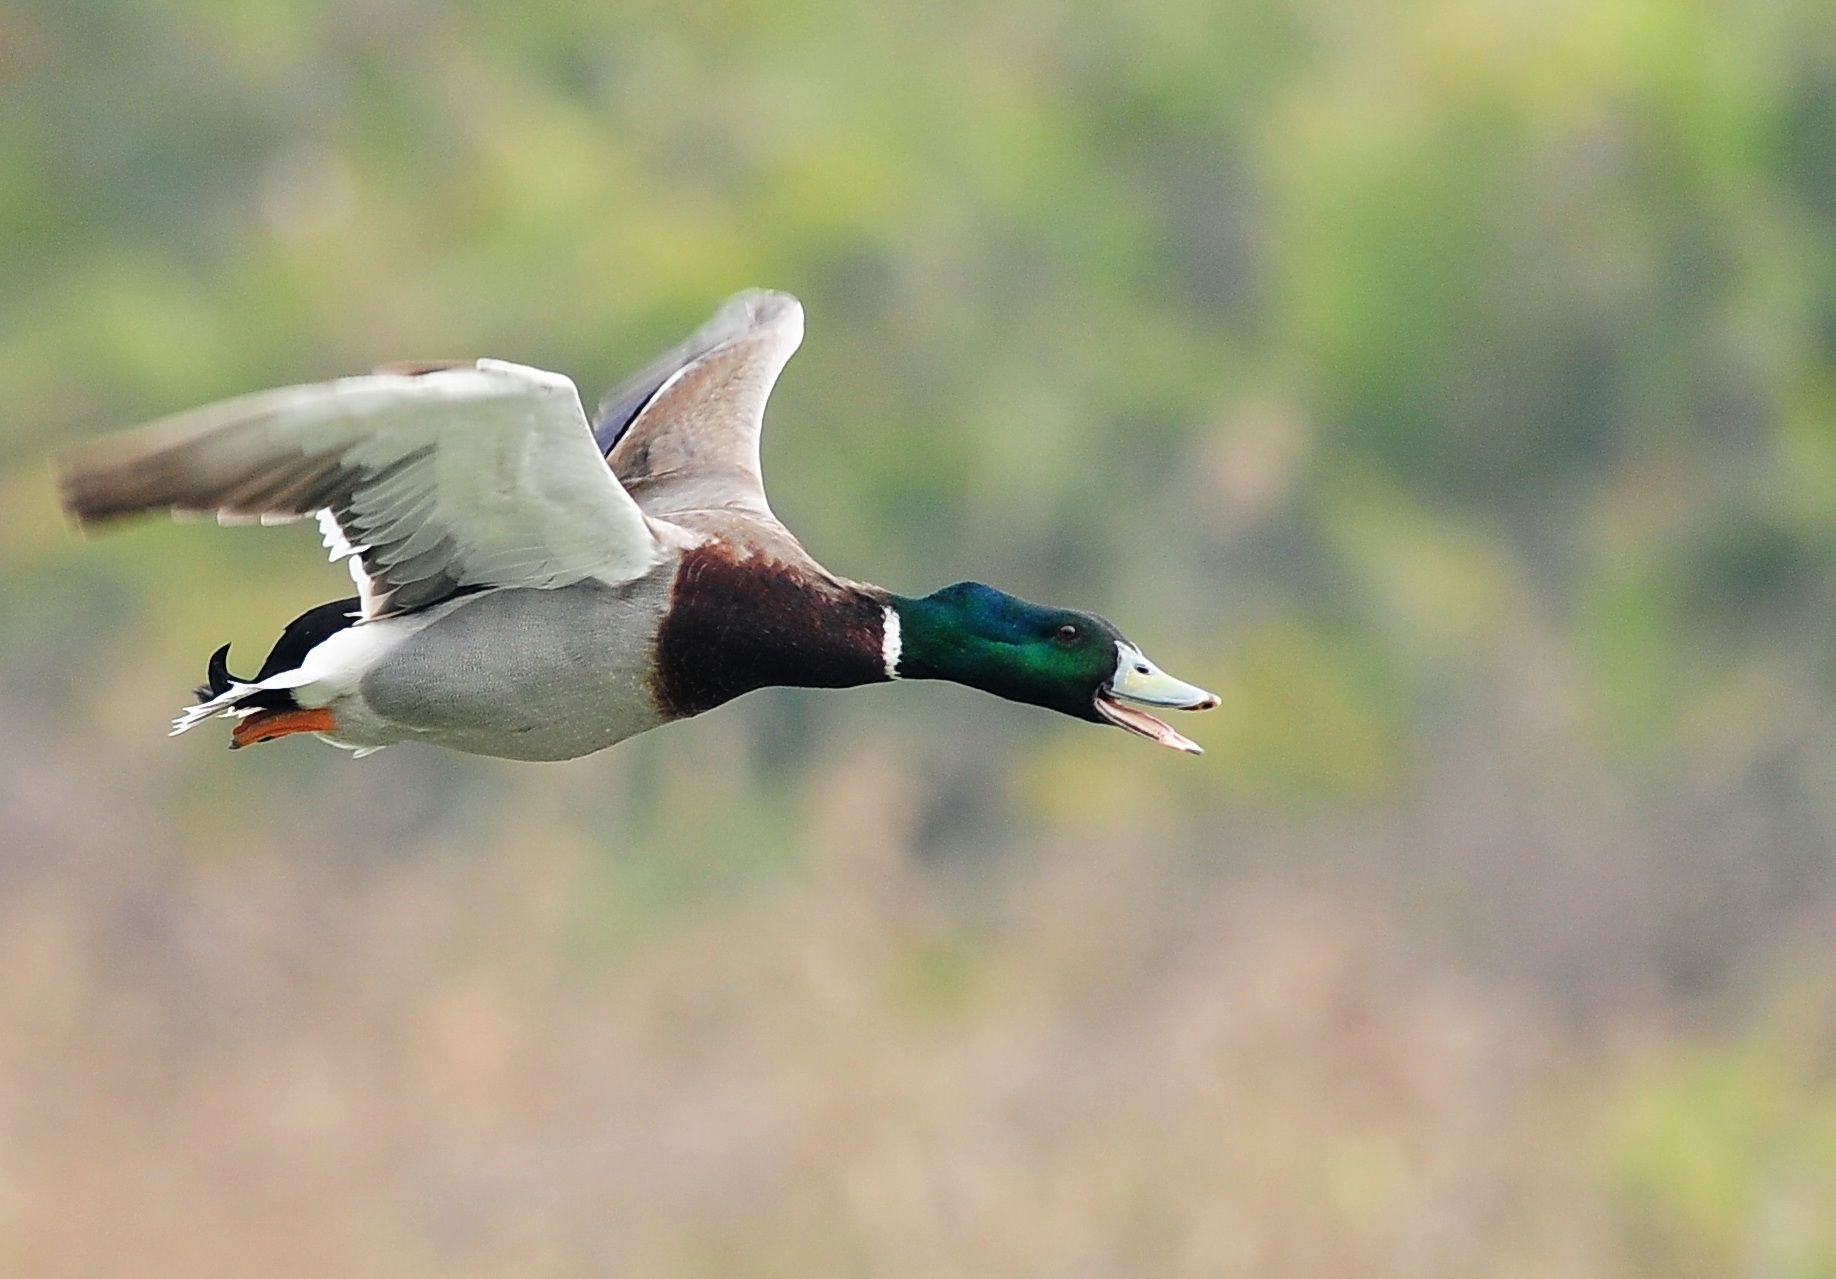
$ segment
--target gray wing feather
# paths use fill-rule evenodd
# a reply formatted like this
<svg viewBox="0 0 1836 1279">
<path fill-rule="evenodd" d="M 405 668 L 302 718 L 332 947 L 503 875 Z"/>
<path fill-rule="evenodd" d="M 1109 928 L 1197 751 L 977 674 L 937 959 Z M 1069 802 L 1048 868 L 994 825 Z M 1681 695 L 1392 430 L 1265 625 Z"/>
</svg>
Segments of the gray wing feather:
<svg viewBox="0 0 1836 1279">
<path fill-rule="evenodd" d="M 334 556 L 351 554 L 366 617 L 422 608 L 462 588 L 488 585 L 551 587 L 593 578 L 620 583 L 643 575 L 661 555 L 651 525 L 600 459 L 573 384 L 561 375 L 485 359 L 475 364 L 413 375 L 387 373 L 259 393 L 199 409 L 81 449 L 60 460 L 60 481 L 65 507 L 86 525 L 157 509 L 275 523 L 317 514 Z"/>
<path fill-rule="evenodd" d="M 638 494 L 648 512 L 660 516 L 698 507 L 738 508 L 769 517 L 758 454 L 765 405 L 781 371 L 803 339 L 803 307 L 788 294 L 753 289 L 728 300 L 696 333 L 609 394 L 596 413 L 595 436 L 615 474 Z"/>
</svg>

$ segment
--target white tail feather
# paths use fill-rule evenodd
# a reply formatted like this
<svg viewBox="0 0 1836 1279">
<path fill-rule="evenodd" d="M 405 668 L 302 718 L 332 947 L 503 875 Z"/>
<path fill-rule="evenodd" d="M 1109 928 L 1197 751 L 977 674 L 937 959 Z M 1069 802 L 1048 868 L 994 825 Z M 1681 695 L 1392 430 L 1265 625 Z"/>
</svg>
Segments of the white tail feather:
<svg viewBox="0 0 1836 1279">
<path fill-rule="evenodd" d="M 263 680 L 248 682 L 233 679 L 225 691 L 206 700 L 186 707 L 173 721 L 169 736 L 182 734 L 206 719 L 218 714 L 232 718 L 241 718 L 254 713 L 257 708 L 240 708 L 232 704 L 242 697 L 257 691 L 294 689 L 311 682 L 313 678 L 300 667 L 292 670 L 279 672 Z"/>
<path fill-rule="evenodd" d="M 258 684 L 232 680 L 228 689 L 204 701 L 187 706 L 173 721 L 169 736 L 176 736 L 185 732 L 211 716 L 221 714 L 227 717 L 237 717 L 238 708 L 231 705 L 235 700 L 262 687 Z"/>
</svg>

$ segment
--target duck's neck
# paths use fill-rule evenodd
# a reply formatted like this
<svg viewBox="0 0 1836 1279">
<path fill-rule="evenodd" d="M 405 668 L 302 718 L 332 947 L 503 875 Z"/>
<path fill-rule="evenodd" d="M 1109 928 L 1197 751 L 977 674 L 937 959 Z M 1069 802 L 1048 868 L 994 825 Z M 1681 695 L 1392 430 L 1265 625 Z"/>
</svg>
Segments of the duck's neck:
<svg viewBox="0 0 1836 1279">
<path fill-rule="evenodd" d="M 899 627 L 887 593 L 875 587 L 812 574 L 799 566 L 782 565 L 761 557 L 737 557 L 723 547 L 712 545 L 694 548 L 684 556 L 657 641 L 654 693 L 659 704 L 672 717 L 698 714 L 755 689 L 770 686 L 845 688 L 894 678 L 887 651 L 889 617 L 895 638 Z"/>
<path fill-rule="evenodd" d="M 886 594 L 886 616 L 882 634 L 882 659 L 888 679 L 941 679 L 973 685 L 977 682 L 968 676 L 969 656 L 964 647 L 964 632 L 947 609 L 941 606 L 935 596 L 909 597 Z"/>
</svg>

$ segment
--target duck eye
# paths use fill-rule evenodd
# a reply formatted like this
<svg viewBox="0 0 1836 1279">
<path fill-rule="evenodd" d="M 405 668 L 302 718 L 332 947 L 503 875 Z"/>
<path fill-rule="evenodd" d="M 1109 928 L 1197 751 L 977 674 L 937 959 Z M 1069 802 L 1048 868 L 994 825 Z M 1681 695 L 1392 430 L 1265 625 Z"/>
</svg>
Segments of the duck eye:
<svg viewBox="0 0 1836 1279">
<path fill-rule="evenodd" d="M 1076 625 L 1066 624 L 1059 627 L 1056 633 L 1056 638 L 1059 642 L 1068 643 L 1076 641 L 1080 635 Z"/>
</svg>

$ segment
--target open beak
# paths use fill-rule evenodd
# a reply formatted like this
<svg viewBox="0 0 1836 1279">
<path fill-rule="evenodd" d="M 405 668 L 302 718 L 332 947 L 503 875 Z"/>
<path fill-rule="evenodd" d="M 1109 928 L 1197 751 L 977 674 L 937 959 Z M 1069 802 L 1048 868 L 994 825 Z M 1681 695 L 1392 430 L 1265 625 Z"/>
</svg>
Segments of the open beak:
<svg viewBox="0 0 1836 1279">
<path fill-rule="evenodd" d="M 1118 664 L 1112 680 L 1096 692 L 1095 705 L 1100 714 L 1112 723 L 1169 748 L 1196 755 L 1204 754 L 1202 748 L 1140 706 L 1193 711 L 1214 709 L 1220 700 L 1213 694 L 1165 674 L 1134 647 L 1118 641 Z"/>
</svg>

